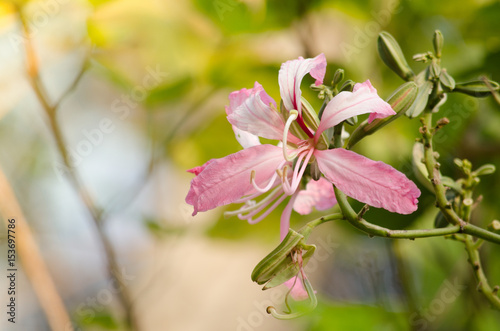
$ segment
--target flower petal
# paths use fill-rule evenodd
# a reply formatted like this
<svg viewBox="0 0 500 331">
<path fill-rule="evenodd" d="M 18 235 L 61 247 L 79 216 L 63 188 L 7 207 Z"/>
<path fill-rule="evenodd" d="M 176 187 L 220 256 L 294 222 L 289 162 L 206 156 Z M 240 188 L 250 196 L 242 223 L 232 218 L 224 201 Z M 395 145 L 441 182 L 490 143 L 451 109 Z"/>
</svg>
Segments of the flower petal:
<svg viewBox="0 0 500 331">
<path fill-rule="evenodd" d="M 295 301 L 300 301 L 305 300 L 309 297 L 307 292 L 305 289 L 299 276 L 297 275 L 284 283 L 287 287 L 291 289 L 290 293 L 292 297 Z"/>
<path fill-rule="evenodd" d="M 214 159 L 209 161 L 203 166 L 191 169 L 194 174 L 198 173 L 196 177 L 192 180 L 190 189 L 186 198 L 186 202 L 194 207 L 193 216 L 199 211 L 205 211 L 234 202 L 243 196 L 256 192 L 250 181 L 252 170 L 255 170 L 255 180 L 258 186 L 265 186 L 273 176 L 278 166 L 284 162 L 282 149 L 276 146 L 266 144 L 248 148 L 220 159 Z"/>
<path fill-rule="evenodd" d="M 330 208 L 334 206 L 337 202 L 334 192 L 332 183 L 323 177 L 319 177 L 321 178 L 317 181 L 312 180 L 308 182 L 305 190 L 301 190 L 298 195 L 294 203 L 293 208 L 298 214 L 305 215 L 311 213 L 314 206 L 318 210 L 325 210 Z"/>
<path fill-rule="evenodd" d="M 296 60 L 288 61 L 282 64 L 279 73 L 279 78 L 280 92 L 285 108 L 288 110 L 296 109 L 301 115 L 301 93 L 300 86 L 303 78 L 308 72 L 316 80 L 315 84 L 318 85 L 322 84 L 326 70 L 326 60 L 325 55 L 322 53 L 314 58 L 304 59 L 300 57 Z"/>
<path fill-rule="evenodd" d="M 382 118 L 396 114 L 389 104 L 379 97 L 376 90 L 371 84 L 369 80 L 368 80 L 361 84 L 356 84 L 352 92 L 344 91 L 335 96 L 327 105 L 323 113 L 320 124 L 315 136 L 319 139 L 320 134 L 325 130 L 338 124 L 347 119 L 360 114 L 371 113 L 369 117 L 369 122 L 376 118 Z"/>
<path fill-rule="evenodd" d="M 320 170 L 325 176 L 329 180 L 348 196 L 365 203 L 378 208 L 383 208 L 392 212 L 403 214 L 410 214 L 416 210 L 420 192 L 416 185 L 403 174 L 392 167 L 380 161 L 374 161 L 358 154 L 344 149 L 339 148 L 328 150 L 316 150 L 314 154 L 317 160 Z"/>
<path fill-rule="evenodd" d="M 261 144 L 258 136 L 252 134 L 246 131 L 241 130 L 239 129 L 234 125 L 232 125 L 236 140 L 238 141 L 243 148 L 247 148 L 259 145 Z"/>
<path fill-rule="evenodd" d="M 250 89 L 244 89 L 233 92 L 229 95 L 230 105 L 226 107 L 227 118 L 230 123 L 239 129 L 264 138 L 278 140 L 283 139 L 283 135 L 285 124 L 281 115 L 277 112 L 275 101 L 269 96 L 258 82 L 255 82 L 254 88 Z M 293 137 L 290 133 L 289 137 L 290 141 L 296 143 L 298 138 Z"/>
</svg>

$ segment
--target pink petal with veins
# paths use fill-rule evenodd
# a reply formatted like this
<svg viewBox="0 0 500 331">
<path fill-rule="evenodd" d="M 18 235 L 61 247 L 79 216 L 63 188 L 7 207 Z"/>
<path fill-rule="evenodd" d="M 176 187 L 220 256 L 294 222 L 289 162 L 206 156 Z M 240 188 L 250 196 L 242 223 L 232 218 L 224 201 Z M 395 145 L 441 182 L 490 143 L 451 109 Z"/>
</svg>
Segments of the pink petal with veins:
<svg viewBox="0 0 500 331">
<path fill-rule="evenodd" d="M 277 112 L 275 101 L 268 95 L 260 84 L 255 82 L 254 88 L 248 90 L 244 89 L 231 93 L 229 97 L 230 105 L 226 107 L 227 118 L 229 122 L 240 130 L 247 132 L 254 135 L 269 139 L 278 140 L 283 139 L 283 135 L 285 124 L 281 115 Z M 291 142 L 298 142 L 298 139 L 289 133 L 288 138 Z"/>
<path fill-rule="evenodd" d="M 421 194 L 417 186 L 402 173 L 390 166 L 380 161 L 374 161 L 358 154 L 341 148 L 327 150 L 316 150 L 314 154 L 317 160 L 320 170 L 325 176 L 329 180 L 339 189 L 348 196 L 377 208 L 383 208 L 392 212 L 403 214 L 409 214 L 413 212 L 417 209 L 418 198 Z"/>
<path fill-rule="evenodd" d="M 328 209 L 334 206 L 337 202 L 334 192 L 332 183 L 323 177 L 319 177 L 321 178 L 317 181 L 312 180 L 308 182 L 305 190 L 301 190 L 298 194 L 298 196 L 294 203 L 293 208 L 296 212 L 302 215 L 308 214 L 312 212 L 313 207 L 320 211 Z"/>
<path fill-rule="evenodd" d="M 344 91 L 335 96 L 327 105 L 323 113 L 319 127 L 316 133 L 316 140 L 319 139 L 319 135 L 325 130 L 338 124 L 351 117 L 367 113 L 371 113 L 369 117 L 369 122 L 376 118 L 382 118 L 396 114 L 389 104 L 379 97 L 376 90 L 371 84 L 369 80 L 368 80 L 361 84 L 356 84 L 352 92 Z"/>
<path fill-rule="evenodd" d="M 250 181 L 252 169 L 255 170 L 255 182 L 262 187 L 266 186 L 269 181 L 275 173 L 276 169 L 284 160 L 282 149 L 276 146 L 266 144 L 248 148 L 220 159 L 212 159 L 202 166 L 190 170 L 197 175 L 191 182 L 191 186 L 185 201 L 194 207 L 193 216 L 199 211 L 206 211 L 216 207 L 232 203 L 244 196 L 255 192 L 254 188 Z"/>
<path fill-rule="evenodd" d="M 311 76 L 316 79 L 315 85 L 319 85 L 322 84 L 326 70 L 326 59 L 323 53 L 314 58 L 304 59 L 300 57 L 296 60 L 288 61 L 282 64 L 279 73 L 279 78 L 280 92 L 285 108 L 289 111 L 295 108 L 301 115 L 301 91 L 300 86 L 303 78 L 306 74 L 310 73 Z"/>
</svg>

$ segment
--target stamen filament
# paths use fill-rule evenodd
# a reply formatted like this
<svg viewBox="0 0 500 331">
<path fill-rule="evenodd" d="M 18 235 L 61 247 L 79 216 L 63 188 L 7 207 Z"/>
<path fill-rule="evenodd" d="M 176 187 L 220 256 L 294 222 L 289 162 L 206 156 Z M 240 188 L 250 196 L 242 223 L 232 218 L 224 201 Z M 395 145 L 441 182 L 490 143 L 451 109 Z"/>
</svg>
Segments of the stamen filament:
<svg viewBox="0 0 500 331">
<path fill-rule="evenodd" d="M 291 110 L 289 114 L 290 114 L 285 125 L 283 136 L 283 153 L 285 160 L 290 161 L 291 161 L 297 156 L 295 155 L 290 156 L 287 151 L 288 146 L 287 143 L 288 135 L 290 128 L 290 127 L 294 120 L 296 120 L 298 116 L 298 111 L 296 110 Z"/>
<path fill-rule="evenodd" d="M 223 214 L 226 216 L 230 216 L 239 215 L 245 213 L 250 212 L 258 208 L 264 204 L 268 204 L 273 201 L 281 190 L 281 187 L 278 186 L 266 197 L 257 203 L 251 206 L 242 206 L 240 209 L 232 211 L 227 211 Z M 258 192 L 257 196 L 261 195 L 260 191 L 259 194 Z M 247 201 L 250 200 L 249 197 Z"/>
</svg>

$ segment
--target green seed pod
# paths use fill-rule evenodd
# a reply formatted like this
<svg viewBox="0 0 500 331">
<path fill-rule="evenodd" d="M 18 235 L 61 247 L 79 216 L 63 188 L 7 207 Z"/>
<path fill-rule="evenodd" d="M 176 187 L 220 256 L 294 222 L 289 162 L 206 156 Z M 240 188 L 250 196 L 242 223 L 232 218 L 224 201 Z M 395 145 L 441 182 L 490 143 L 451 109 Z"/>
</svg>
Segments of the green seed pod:
<svg viewBox="0 0 500 331">
<path fill-rule="evenodd" d="M 492 92 L 486 82 L 482 80 L 473 81 L 464 83 L 457 83 L 454 88 L 453 92 L 458 92 L 466 94 L 471 96 L 478 97 L 484 97 L 489 96 Z M 492 81 L 488 81 L 494 92 L 500 90 L 500 85 L 496 82 Z"/>
<path fill-rule="evenodd" d="M 392 35 L 384 31 L 379 34 L 378 41 L 378 48 L 379 54 L 381 58 L 386 65 L 403 79 L 406 81 L 412 80 L 415 75 L 409 66 L 399 45 Z"/>
</svg>

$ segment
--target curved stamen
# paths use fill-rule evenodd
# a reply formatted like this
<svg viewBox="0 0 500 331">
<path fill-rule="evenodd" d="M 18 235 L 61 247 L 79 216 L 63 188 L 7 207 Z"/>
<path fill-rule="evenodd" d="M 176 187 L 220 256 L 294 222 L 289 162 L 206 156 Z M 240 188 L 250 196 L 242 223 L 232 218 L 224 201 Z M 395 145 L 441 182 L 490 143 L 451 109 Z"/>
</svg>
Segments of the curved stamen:
<svg viewBox="0 0 500 331">
<path fill-rule="evenodd" d="M 292 192 L 295 192 L 299 185 L 302 177 L 314 152 L 314 148 L 311 148 L 308 152 L 308 153 L 304 160 L 301 168 L 299 173 L 297 174 L 294 170 L 294 175 L 292 179 L 292 184 L 291 189 L 292 187 Z"/>
<path fill-rule="evenodd" d="M 254 215 L 250 216 L 250 218 L 247 218 L 246 218 L 249 224 L 255 224 L 259 222 L 270 214 L 287 196 L 286 194 L 283 194 L 280 198 L 275 201 L 275 202 L 266 212 L 261 215 L 256 219 L 255 220 L 251 219 Z"/>
<path fill-rule="evenodd" d="M 255 180 L 256 174 L 255 170 L 252 170 L 251 173 L 251 180 L 250 178 L 251 183 L 255 189 L 259 192 L 264 193 L 270 190 L 272 186 L 273 186 L 278 175 L 279 174 L 275 172 L 269 181 L 267 185 L 263 188 L 262 188 L 257 184 Z M 277 169 L 279 169 L 288 161 L 283 161 L 278 165 Z"/>
<path fill-rule="evenodd" d="M 250 212 L 254 210 L 259 208 L 264 205 L 264 207 L 271 203 L 276 197 L 278 195 L 281 193 L 281 187 L 277 187 L 266 197 L 257 203 L 253 204 L 249 206 L 243 206 L 239 209 L 238 210 L 228 211 L 224 212 L 224 216 L 228 216 L 240 215 L 244 213 Z M 260 191 L 257 196 L 261 195 Z M 246 202 L 248 203 L 249 198 Z"/>
<path fill-rule="evenodd" d="M 296 120 L 298 116 L 298 111 L 296 110 L 291 110 L 289 114 L 290 114 L 285 125 L 283 136 L 283 153 L 285 160 L 290 161 L 294 159 L 296 155 L 294 155 L 290 156 L 287 151 L 287 143 L 288 135 L 290 128 L 290 127 L 294 120 Z"/>
</svg>

